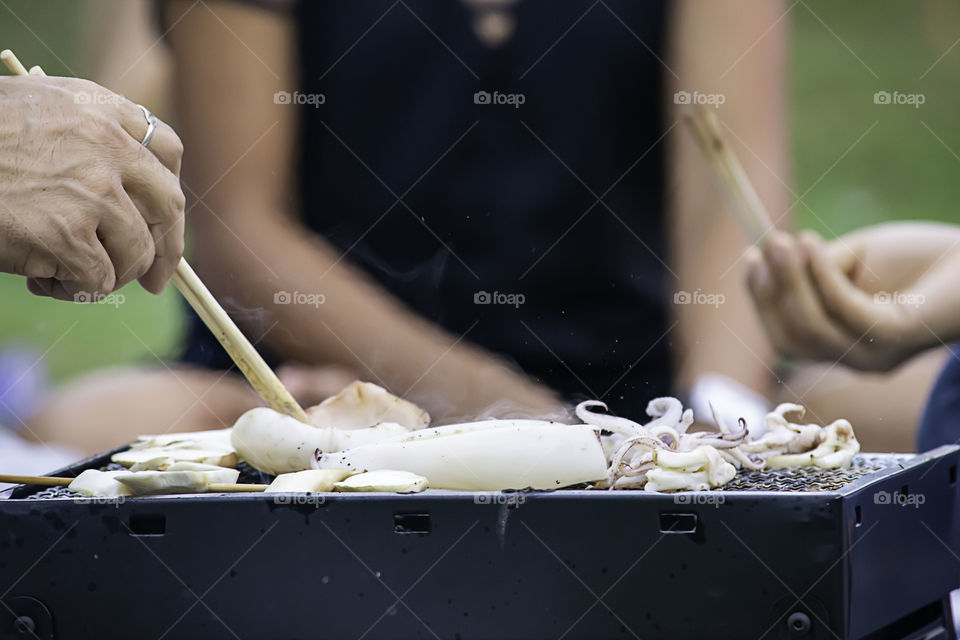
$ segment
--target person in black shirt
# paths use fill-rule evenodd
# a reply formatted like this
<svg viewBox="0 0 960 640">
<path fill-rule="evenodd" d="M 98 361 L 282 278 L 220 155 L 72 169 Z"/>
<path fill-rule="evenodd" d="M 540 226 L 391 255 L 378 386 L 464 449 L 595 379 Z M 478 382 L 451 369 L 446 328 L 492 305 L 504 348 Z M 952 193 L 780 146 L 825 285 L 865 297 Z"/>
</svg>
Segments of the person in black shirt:
<svg viewBox="0 0 960 640">
<path fill-rule="evenodd" d="M 708 398 L 757 427 L 765 400 L 746 391 L 768 389 L 770 350 L 744 291 L 738 261 L 744 242 L 723 209 L 701 159 L 676 124 L 689 104 L 714 105 L 780 227 L 784 221 L 782 96 L 783 29 L 788 8 L 777 2 L 614 2 L 478 0 L 356 4 L 320 1 L 238 0 L 197 7 L 190 2 L 158 2 L 176 57 L 183 120 L 189 126 L 187 188 L 193 195 L 194 261 L 305 405 L 337 390 L 354 376 L 376 381 L 428 405 L 441 420 L 475 415 L 550 414 L 585 396 L 606 398 L 617 413 L 641 419 L 647 399 L 665 392 L 685 393 L 703 419 Z M 849 416 L 867 447 L 902 449 L 930 365 L 940 364 L 931 346 L 952 340 L 950 281 L 955 229 L 933 225 L 876 226 L 831 241 L 774 233 L 765 253 L 747 254 L 753 300 L 772 344 L 782 355 L 825 364 L 796 369 L 777 400 L 802 400 L 815 419 Z M 100 376 L 61 398 L 50 422 L 74 433 L 101 432 L 110 447 L 129 433 L 227 424 L 258 400 L 237 376 L 209 370 L 230 367 L 220 348 L 194 318 L 183 360 L 201 367 Z M 950 440 L 955 367 L 948 367 L 934 392 L 921 436 L 922 446 Z M 836 362 L 863 371 L 888 370 L 907 360 L 895 375 L 858 380 Z M 111 406 L 111 412 L 77 426 L 86 406 Z"/>
<path fill-rule="evenodd" d="M 167 5 L 184 133 L 190 152 L 184 180 L 197 199 L 192 209 L 193 258 L 199 272 L 275 363 L 336 364 L 423 402 L 439 415 L 473 415 L 500 401 L 519 411 L 543 415 L 585 396 L 610 399 L 618 413 L 640 418 L 650 398 L 690 388 L 701 373 L 716 372 L 762 392 L 769 380 L 768 356 L 736 267 L 745 242 L 721 203 L 712 179 L 677 120 L 688 102 L 713 103 L 744 145 L 774 172 L 783 168 L 782 72 L 783 44 L 780 3 L 712 5 L 656 2 L 523 2 L 327 2 L 219 4 L 194 13 L 186 2 Z M 207 366 L 228 365 L 217 344 L 195 323 L 184 359 Z M 752 172 L 772 211 L 786 211 L 778 179 L 765 168 Z M 263 10 L 284 4 L 289 14 Z"/>
<path fill-rule="evenodd" d="M 306 406 L 356 377 L 380 384 L 425 406 L 439 422 L 482 415 L 564 416 L 573 401 L 599 397 L 616 413 L 643 421 L 648 400 L 665 394 L 684 394 L 701 419 L 709 419 L 708 396 L 732 417 L 746 413 L 758 425 L 774 382 L 772 354 L 743 283 L 741 255 L 747 243 L 681 119 L 694 103 L 716 108 L 769 210 L 787 225 L 784 91 L 786 4 L 730 0 L 724 2 L 607 0 L 367 0 L 363 2 L 158 2 L 173 55 L 178 123 L 186 148 L 183 179 L 190 200 L 190 263 Z M 226 425 L 259 400 L 249 392 L 235 393 L 243 382 L 218 370 L 229 370 L 229 361 L 204 327 L 193 320 L 182 361 L 195 366 L 181 384 L 158 382 L 121 395 L 146 406 L 160 398 L 156 429 Z M 223 382 L 236 379 L 229 399 Z"/>
</svg>

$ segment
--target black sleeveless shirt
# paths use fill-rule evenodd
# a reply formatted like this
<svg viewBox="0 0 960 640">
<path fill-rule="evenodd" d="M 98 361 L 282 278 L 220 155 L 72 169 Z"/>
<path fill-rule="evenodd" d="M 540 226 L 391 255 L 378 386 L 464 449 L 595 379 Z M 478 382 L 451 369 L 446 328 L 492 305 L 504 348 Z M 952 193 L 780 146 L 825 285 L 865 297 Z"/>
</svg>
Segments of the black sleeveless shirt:
<svg viewBox="0 0 960 640">
<path fill-rule="evenodd" d="M 301 220 L 415 311 L 450 331 L 513 361 L 532 376 L 573 399 L 606 395 L 619 414 L 641 414 L 648 399 L 670 390 L 664 206 L 664 78 L 666 3 L 654 0 L 556 0 L 521 0 L 506 9 L 516 22 L 513 34 L 495 49 L 480 42 L 471 25 L 476 10 L 455 0 L 355 1 L 311 0 L 299 2 L 295 11 L 300 60 L 299 97 L 303 125 L 299 137 Z M 215 367 L 229 364 L 215 343 L 195 321 L 185 359 Z"/>
</svg>

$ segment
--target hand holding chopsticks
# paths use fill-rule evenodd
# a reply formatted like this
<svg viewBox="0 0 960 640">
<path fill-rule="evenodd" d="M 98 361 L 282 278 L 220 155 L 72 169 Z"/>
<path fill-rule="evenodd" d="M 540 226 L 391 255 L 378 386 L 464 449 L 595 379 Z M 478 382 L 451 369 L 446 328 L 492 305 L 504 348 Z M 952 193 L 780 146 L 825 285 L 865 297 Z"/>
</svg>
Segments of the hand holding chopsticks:
<svg viewBox="0 0 960 640">
<path fill-rule="evenodd" d="M 253 387 L 274 410 L 291 416 L 303 422 L 308 422 L 306 414 L 252 345 L 246 338 L 182 257 L 172 278 L 174 284 L 212 332 Z M 36 65 L 29 72 L 11 51 L 7 50 L 0 53 L 0 61 L 15 75 L 45 75 L 42 69 Z M 143 108 L 145 132 L 142 144 L 147 146 L 157 128 L 157 119 Z"/>
</svg>

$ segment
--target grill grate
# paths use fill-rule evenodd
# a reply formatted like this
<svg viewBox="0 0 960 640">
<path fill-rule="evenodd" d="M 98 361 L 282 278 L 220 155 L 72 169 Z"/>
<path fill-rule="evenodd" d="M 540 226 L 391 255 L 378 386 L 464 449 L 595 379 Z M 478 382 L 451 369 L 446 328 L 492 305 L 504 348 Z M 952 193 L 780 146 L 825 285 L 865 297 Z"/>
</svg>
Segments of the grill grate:
<svg viewBox="0 0 960 640">
<path fill-rule="evenodd" d="M 718 489 L 724 491 L 826 492 L 839 490 L 855 480 L 892 467 L 900 466 L 914 456 L 910 454 L 868 454 L 856 455 L 849 468 L 842 469 L 826 470 L 815 467 L 807 467 L 741 472 L 729 483 Z"/>
<path fill-rule="evenodd" d="M 809 467 L 741 472 L 731 482 L 716 490 L 725 491 L 827 492 L 839 490 L 855 480 L 892 467 L 901 466 L 912 458 L 912 454 L 867 454 L 856 455 L 848 469 L 825 470 L 815 467 Z M 71 499 L 81 499 L 85 496 L 66 487 L 47 487 L 39 490 L 24 498 L 30 500 Z M 237 467 L 240 472 L 238 482 L 250 484 L 269 484 L 274 476 L 260 472 L 241 461 Z M 112 463 L 102 466 L 101 470 L 124 470 L 120 464 Z"/>
</svg>

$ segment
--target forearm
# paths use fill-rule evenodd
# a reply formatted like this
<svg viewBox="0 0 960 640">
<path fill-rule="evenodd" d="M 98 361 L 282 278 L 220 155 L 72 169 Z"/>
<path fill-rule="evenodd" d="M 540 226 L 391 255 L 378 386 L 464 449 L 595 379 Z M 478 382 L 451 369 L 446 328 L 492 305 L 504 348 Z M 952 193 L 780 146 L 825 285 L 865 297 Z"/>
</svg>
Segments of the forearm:
<svg viewBox="0 0 960 640">
<path fill-rule="evenodd" d="M 690 304 L 674 304 L 677 326 L 678 386 L 686 389 L 705 372 L 718 372 L 764 394 L 768 391 L 774 359 L 744 285 L 744 271 L 740 258 L 748 242 L 729 210 L 715 176 L 681 120 L 689 115 L 689 105 L 674 105 L 674 91 L 715 95 L 722 103 L 717 112 L 726 135 L 771 215 L 782 225 L 787 224 L 787 190 L 783 181 L 789 175 L 785 139 L 783 73 L 785 50 L 783 25 L 771 28 L 782 14 L 780 3 L 768 3 L 758 9 L 755 3 L 706 3 L 687 1 L 676 3 L 672 32 L 671 66 L 677 74 L 669 90 L 669 122 L 678 124 L 668 138 L 671 239 L 672 290 L 690 293 Z"/>
<path fill-rule="evenodd" d="M 283 223 L 252 214 L 232 216 L 230 234 L 213 218 L 195 224 L 195 237 L 205 249 L 193 261 L 216 294 L 238 300 L 245 307 L 270 309 L 274 326 L 261 340 L 283 358 L 309 364 L 335 364 L 351 368 L 367 380 L 380 383 L 427 406 L 437 419 L 475 416 L 494 405 L 532 415 L 544 415 L 561 411 L 562 404 L 553 393 L 493 356 L 470 344 L 468 332 L 462 336 L 452 335 L 413 313 L 362 274 L 329 245 L 293 220 Z M 281 291 L 315 295 L 313 304 L 276 304 L 274 296 Z"/>
</svg>

